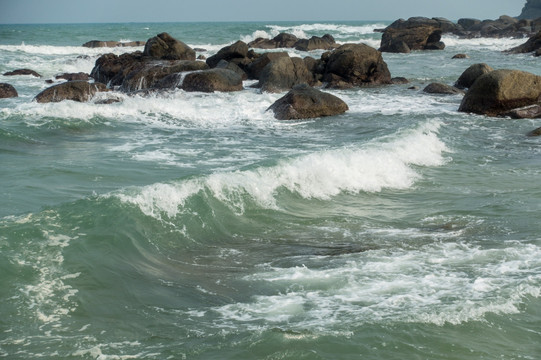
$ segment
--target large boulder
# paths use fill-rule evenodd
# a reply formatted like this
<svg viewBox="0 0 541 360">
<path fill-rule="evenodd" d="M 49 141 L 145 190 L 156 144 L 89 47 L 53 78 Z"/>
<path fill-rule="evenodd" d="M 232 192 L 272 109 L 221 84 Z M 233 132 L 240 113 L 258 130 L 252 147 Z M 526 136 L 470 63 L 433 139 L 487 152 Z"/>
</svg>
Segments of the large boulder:
<svg viewBox="0 0 541 360">
<path fill-rule="evenodd" d="M 6 76 L 11 76 L 28 75 L 36 77 L 42 77 L 40 74 L 33 70 L 29 69 L 18 69 L 16 70 L 4 73 L 3 75 Z"/>
<path fill-rule="evenodd" d="M 308 71 L 304 62 L 301 58 L 292 58 L 288 57 L 279 57 L 267 64 L 261 73 L 259 85 L 262 91 L 275 93 L 290 90 L 293 86 L 301 84 L 311 84 L 313 81 L 313 74 Z"/>
<path fill-rule="evenodd" d="M 44 90 L 35 97 L 35 100 L 39 103 L 59 102 L 65 100 L 71 100 L 79 102 L 86 102 L 92 99 L 93 96 L 98 92 L 107 91 L 106 86 L 100 83 L 89 83 L 85 81 L 72 81 L 53 86 Z"/>
<path fill-rule="evenodd" d="M 334 49 L 339 46 L 336 43 L 334 38 L 331 35 L 327 34 L 322 37 L 313 36 L 309 39 L 302 39 L 297 41 L 294 46 L 296 50 L 302 51 L 323 50 L 329 50 Z"/>
<path fill-rule="evenodd" d="M 105 84 L 110 87 L 121 86 L 126 75 L 135 70 L 144 66 L 144 58 L 142 53 L 139 51 L 132 53 L 126 53 L 119 56 L 111 53 L 103 55 L 96 60 L 95 65 L 90 74 L 90 76 L 94 78 L 95 81 Z"/>
<path fill-rule="evenodd" d="M 519 16 L 518 19 L 536 19 L 541 17 L 541 0 L 527 0 L 527 1 L 523 9 L 522 8 L 522 12 Z"/>
<path fill-rule="evenodd" d="M 147 41 L 142 55 L 157 59 L 170 60 L 196 60 L 196 54 L 194 50 L 184 43 L 174 38 L 167 33 L 161 33 Z"/>
<path fill-rule="evenodd" d="M 456 82 L 455 87 L 462 89 L 470 88 L 477 79 L 481 76 L 494 70 L 493 68 L 488 65 L 484 63 L 480 63 L 478 64 L 474 64 L 464 71 Z"/>
<path fill-rule="evenodd" d="M 189 73 L 185 77 L 181 87 L 183 90 L 191 92 L 213 92 L 217 91 L 222 92 L 226 92 L 239 91 L 243 89 L 242 78 L 239 74 L 229 69 L 216 68 L 208 70 Z"/>
<path fill-rule="evenodd" d="M 538 33 L 534 35 L 527 41 L 523 44 L 513 48 L 507 51 L 507 52 L 516 54 L 519 53 L 526 53 L 535 52 L 541 49 L 541 31 L 538 32 Z"/>
<path fill-rule="evenodd" d="M 221 60 L 230 61 L 234 59 L 242 59 L 247 57 L 249 49 L 247 44 L 241 41 L 238 41 L 233 44 L 229 46 L 225 47 L 218 51 L 218 53 L 210 57 L 206 60 L 207 64 L 212 68 L 216 67 Z"/>
<path fill-rule="evenodd" d="M 145 62 L 144 66 L 135 68 L 125 76 L 120 88 L 121 91 L 130 92 L 153 88 L 162 88 L 165 84 L 160 82 L 169 75 L 183 72 L 204 70 L 208 69 L 208 65 L 205 63 L 200 61 L 180 60 L 175 61 L 157 60 Z"/>
<path fill-rule="evenodd" d="M 406 53 L 412 50 L 441 50 L 446 46 L 440 41 L 443 31 L 442 27 L 445 26 L 446 30 L 450 30 L 448 20 L 444 19 L 437 20 L 420 17 L 415 17 L 407 20 L 399 19 L 387 27 L 384 31 L 381 41 L 380 51 L 385 52 L 399 52 Z"/>
<path fill-rule="evenodd" d="M 391 84 L 391 75 L 385 62 L 382 57 L 381 52 L 365 44 L 344 44 L 329 54 L 322 54 L 322 61 L 326 60 L 323 78 L 323 81 L 328 82 L 328 87 L 337 88 L 368 85 Z"/>
<path fill-rule="evenodd" d="M 5 83 L 0 83 L 0 98 L 9 98 L 18 97 L 18 94 L 16 90 L 12 85 Z"/>
<path fill-rule="evenodd" d="M 283 97 L 278 100 L 267 109 L 273 111 L 276 119 L 283 120 L 289 120 L 315 118 L 319 117 L 336 115 L 341 114 L 348 110 L 347 104 L 339 98 L 335 96 L 310 87 L 305 84 L 296 86 Z"/>
<path fill-rule="evenodd" d="M 515 70 L 494 70 L 478 78 L 469 89 L 462 101 L 459 111 L 494 116 L 501 115 L 513 109 L 536 104 L 541 101 L 541 77 L 531 73 Z"/>
<path fill-rule="evenodd" d="M 255 79 L 259 80 L 262 72 L 265 67 L 274 60 L 275 60 L 281 57 L 289 57 L 288 52 L 270 52 L 264 54 L 249 64 L 247 68 L 249 79 Z"/>
</svg>

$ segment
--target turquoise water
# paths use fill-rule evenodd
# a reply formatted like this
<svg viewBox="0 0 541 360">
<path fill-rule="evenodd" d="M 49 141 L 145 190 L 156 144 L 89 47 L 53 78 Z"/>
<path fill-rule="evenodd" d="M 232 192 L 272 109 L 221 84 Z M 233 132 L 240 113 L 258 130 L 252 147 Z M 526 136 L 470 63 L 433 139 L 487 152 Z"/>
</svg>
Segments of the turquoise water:
<svg viewBox="0 0 541 360">
<path fill-rule="evenodd" d="M 123 102 L 109 105 L 72 103 L 40 104 L 31 101 L 58 72 L 89 72 L 103 49 L 85 49 L 79 45 L 90 40 L 144 40 L 164 30 L 210 56 L 229 43 L 287 31 L 302 37 L 331 33 L 338 42 L 364 42 L 377 48 L 380 35 L 372 32 L 386 22 L 342 23 L 247 23 L 44 25 L 0 26 L 0 73 L 27 66 L 43 74 L 43 78 L 0 76 L 17 88 L 20 98 L 0 100 L 0 349 L 0 358 L 14 359 L 538 359 L 541 353 L 541 240 L 539 232 L 541 152 L 538 139 L 524 136 L 540 125 L 539 120 L 508 120 L 457 113 L 461 96 L 439 97 L 406 88 L 436 81 L 452 84 L 471 63 L 485 62 L 496 68 L 515 68 L 541 74 L 538 58 L 500 53 L 524 40 L 443 38 L 448 47 L 443 51 L 383 55 L 393 76 L 406 76 L 412 84 L 334 91 L 351 109 L 342 116 L 294 122 L 278 122 L 265 110 L 283 94 L 260 94 L 247 83 L 244 92 L 207 94 L 177 92 L 151 97 L 129 97 L 118 93 Z M 469 53 L 470 60 L 450 60 L 458 52 Z M 322 53 L 304 53 L 291 50 L 292 56 L 318 56 Z M 132 49 L 112 49 L 117 54 Z"/>
</svg>

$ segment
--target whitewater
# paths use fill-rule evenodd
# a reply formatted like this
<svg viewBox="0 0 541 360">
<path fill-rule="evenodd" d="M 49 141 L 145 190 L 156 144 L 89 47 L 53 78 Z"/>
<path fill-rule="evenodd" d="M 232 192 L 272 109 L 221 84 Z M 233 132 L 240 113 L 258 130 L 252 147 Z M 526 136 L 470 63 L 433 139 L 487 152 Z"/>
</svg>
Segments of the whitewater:
<svg viewBox="0 0 541 360">
<path fill-rule="evenodd" d="M 108 51 L 120 55 L 140 48 L 82 48 L 87 40 L 137 41 L 167 32 L 208 57 L 236 41 L 249 41 L 286 32 L 301 38 L 331 34 L 338 43 L 361 42 L 377 48 L 386 21 L 361 22 L 80 24 L 50 25 L 0 25 L 0 74 L 24 67 L 37 71 L 42 77 L 0 75 L 0 80 L 16 87 L 20 97 L 0 101 L 0 358 L 24 359 L 538 359 L 541 352 L 541 192 L 538 184 L 541 168 L 539 139 L 525 135 L 541 125 L 538 120 L 515 120 L 458 113 L 461 95 L 427 95 L 421 90 L 432 81 L 452 85 L 469 65 L 484 62 L 497 69 L 518 69 L 541 75 L 540 60 L 528 54 L 506 55 L 502 51 L 522 43 L 526 39 L 463 39 L 445 35 L 446 50 L 383 55 L 393 76 L 408 78 L 409 84 L 327 91 L 347 102 L 350 110 L 339 116 L 298 121 L 278 121 L 266 109 L 284 94 L 261 93 L 245 80 L 243 91 L 232 93 L 190 93 L 179 90 L 150 95 L 102 93 L 88 103 L 65 102 L 40 104 L 32 100 L 58 73 L 91 71 L 97 58 Z M 290 56 L 318 58 L 324 51 L 304 52 L 286 48 Z M 451 59 L 456 53 L 468 53 L 469 59 Z M 114 97 L 121 101 L 106 105 L 98 102 Z"/>
</svg>

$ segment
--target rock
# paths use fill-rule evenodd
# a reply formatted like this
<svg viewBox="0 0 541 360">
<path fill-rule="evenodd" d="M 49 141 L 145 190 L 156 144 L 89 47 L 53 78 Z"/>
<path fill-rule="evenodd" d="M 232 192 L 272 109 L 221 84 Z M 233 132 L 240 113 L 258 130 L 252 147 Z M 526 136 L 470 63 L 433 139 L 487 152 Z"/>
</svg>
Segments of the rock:
<svg viewBox="0 0 541 360">
<path fill-rule="evenodd" d="M 144 41 L 120 42 L 118 41 L 107 41 L 94 40 L 86 42 L 81 46 L 91 48 L 112 47 L 134 47 L 143 46 L 147 43 Z"/>
<path fill-rule="evenodd" d="M 457 21 L 458 25 L 462 26 L 463 30 L 469 31 L 472 27 L 481 23 L 481 20 L 477 19 L 469 18 L 462 18 Z"/>
<path fill-rule="evenodd" d="M 267 64 L 261 73 L 259 86 L 263 92 L 270 92 L 275 93 L 290 90 L 293 86 L 301 84 L 310 84 L 313 80 L 313 75 L 309 72 L 301 58 L 292 58 L 288 57 L 279 57 Z"/>
<path fill-rule="evenodd" d="M 216 54 L 210 57 L 205 62 L 212 68 L 216 67 L 218 63 L 222 60 L 230 61 L 234 59 L 238 58 L 242 59 L 247 57 L 249 49 L 247 44 L 241 41 L 237 41 L 237 42 L 229 46 L 223 48 Z"/>
<path fill-rule="evenodd" d="M 319 117 L 330 116 L 341 114 L 348 110 L 347 104 L 337 97 L 333 95 L 311 88 L 307 85 L 297 85 L 283 97 L 278 100 L 266 110 L 272 110 L 276 119 L 283 120 L 289 120 L 315 118 Z"/>
<path fill-rule="evenodd" d="M 386 28 L 382 36 L 381 42 L 380 51 L 385 52 L 406 53 L 412 50 L 441 50 L 446 46 L 441 40 L 441 36 L 443 32 L 442 27 L 443 21 L 419 17 L 415 17 L 407 20 L 399 19 Z M 446 26 L 450 22 L 445 19 Z"/>
<path fill-rule="evenodd" d="M 438 94 L 449 95 L 464 94 L 464 91 L 459 89 L 455 87 L 440 83 L 431 83 L 423 89 L 423 92 L 431 94 Z"/>
<path fill-rule="evenodd" d="M 63 79 L 69 81 L 75 81 L 80 80 L 87 81 L 90 79 L 90 75 L 86 73 L 82 72 L 78 72 L 80 73 L 65 73 L 55 76 L 55 79 L 58 80 Z"/>
<path fill-rule="evenodd" d="M 243 89 L 242 78 L 240 75 L 233 71 L 228 69 L 215 68 L 215 69 L 200 71 L 187 74 L 182 85 L 183 90 L 191 92 L 216 92 L 214 91 L 226 92 L 239 91 Z"/>
<path fill-rule="evenodd" d="M 201 54 L 197 56 L 197 60 L 206 60 L 206 56 Z"/>
<path fill-rule="evenodd" d="M 524 119 L 541 118 L 541 101 L 540 103 L 520 108 L 513 109 L 510 111 L 503 114 L 501 115 L 506 117 L 510 117 L 514 119 Z"/>
<path fill-rule="evenodd" d="M 365 44 L 344 44 L 332 52 L 328 57 L 326 63 L 323 77 L 323 81 L 328 82 L 328 87 L 337 88 L 342 88 L 350 86 L 357 86 L 387 84 L 391 84 L 391 75 L 381 53 L 375 49 Z M 322 60 L 326 57 L 324 53 Z"/>
<path fill-rule="evenodd" d="M 184 43 L 174 38 L 167 33 L 162 33 L 154 37 L 149 39 L 146 43 L 143 53 L 144 56 L 148 56 L 156 59 L 169 60 L 190 60 L 192 61 L 196 59 L 196 55 L 194 50 Z"/>
<path fill-rule="evenodd" d="M 455 88 L 456 87 L 460 89 L 470 88 L 478 77 L 479 77 L 494 70 L 493 68 L 488 65 L 484 63 L 479 63 L 481 64 L 476 64 L 472 65 L 467 69 L 463 72 L 455 84 Z"/>
<path fill-rule="evenodd" d="M 535 52 L 541 49 L 541 31 L 538 32 L 538 33 L 531 37 L 523 44 L 508 50 L 506 51 L 509 53 L 513 53 L 515 54 L 520 53 L 524 53 Z"/>
<path fill-rule="evenodd" d="M 527 1 L 523 9 L 522 8 L 522 12 L 518 17 L 518 19 L 536 19 L 541 17 L 541 0 L 527 0 Z"/>
<path fill-rule="evenodd" d="M 247 69 L 249 78 L 251 79 L 255 79 L 259 80 L 262 72 L 265 67 L 274 60 L 275 60 L 281 57 L 289 57 L 288 52 L 269 52 L 271 53 L 266 53 L 256 59 L 248 65 Z"/>
<path fill-rule="evenodd" d="M 169 75 L 182 72 L 204 70 L 208 69 L 208 65 L 206 63 L 198 61 L 180 60 L 175 61 L 157 60 L 145 62 L 143 66 L 136 67 L 125 76 L 120 87 L 120 90 L 126 92 L 130 92 L 154 88 L 169 88 L 170 83 L 162 82 L 163 79 Z"/>
<path fill-rule="evenodd" d="M 462 112 L 468 112 L 493 116 L 501 115 L 513 109 L 536 104 L 540 101 L 541 93 L 541 77 L 531 73 L 515 70 L 494 70 L 478 78 L 470 88 L 463 99 L 459 109 Z"/>
<path fill-rule="evenodd" d="M 29 75 L 36 77 L 42 77 L 40 74 L 30 69 L 18 69 L 13 71 L 4 73 L 3 75 L 6 76 Z"/>
<path fill-rule="evenodd" d="M 539 128 L 538 128 L 528 133 L 527 136 L 531 137 L 540 136 L 541 136 L 541 127 Z"/>
<path fill-rule="evenodd" d="M 452 59 L 467 59 L 470 57 L 466 54 L 464 54 L 460 53 L 462 54 L 457 54 L 452 57 Z"/>
<path fill-rule="evenodd" d="M 65 100 L 71 100 L 79 102 L 87 102 L 98 92 L 107 91 L 106 86 L 100 83 L 89 83 L 85 81 L 71 81 L 56 85 L 44 90 L 35 97 L 35 100 L 39 103 L 59 102 Z"/>
<path fill-rule="evenodd" d="M 401 84 L 408 84 L 409 82 L 410 81 L 403 77 L 393 77 L 391 80 L 392 84 L 398 85 Z"/>
<path fill-rule="evenodd" d="M 91 72 L 90 76 L 97 82 L 105 84 L 109 87 L 120 86 L 123 82 L 126 75 L 136 69 L 144 67 L 144 60 L 143 55 L 140 51 L 132 53 L 128 53 L 118 56 L 112 53 L 103 55 L 96 60 L 95 65 Z"/>
<path fill-rule="evenodd" d="M 247 80 L 248 76 L 245 71 L 241 69 L 238 65 L 232 62 L 228 62 L 224 60 L 222 60 L 217 64 L 216 68 L 221 68 L 231 70 L 238 74 L 240 77 L 241 75 L 242 80 Z"/>
<path fill-rule="evenodd" d="M 18 94 L 16 90 L 12 85 L 5 83 L 0 83 L 0 98 L 9 98 L 18 97 Z"/>
<path fill-rule="evenodd" d="M 303 51 L 309 51 L 321 49 L 322 50 L 329 50 L 333 49 L 337 47 L 335 40 L 331 35 L 327 34 L 322 37 L 313 36 L 309 39 L 302 39 L 297 41 L 294 46 L 296 50 Z"/>
<path fill-rule="evenodd" d="M 253 48 L 267 49 L 284 48 L 293 48 L 299 39 L 294 35 L 285 33 L 281 33 L 272 39 L 258 38 L 248 44 L 248 47 Z"/>
</svg>

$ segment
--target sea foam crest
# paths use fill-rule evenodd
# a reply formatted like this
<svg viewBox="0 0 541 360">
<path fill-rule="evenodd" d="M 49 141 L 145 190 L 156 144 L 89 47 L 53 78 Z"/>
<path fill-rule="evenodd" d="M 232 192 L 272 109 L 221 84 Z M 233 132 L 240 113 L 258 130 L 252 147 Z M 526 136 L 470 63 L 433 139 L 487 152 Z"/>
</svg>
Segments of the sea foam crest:
<svg viewBox="0 0 541 360">
<path fill-rule="evenodd" d="M 165 213 L 168 217 L 176 216 L 190 197 L 204 191 L 233 209 L 243 211 L 245 199 L 248 198 L 259 206 L 266 208 L 278 208 L 279 204 L 276 196 L 279 190 L 286 190 L 307 199 L 329 199 L 343 192 L 355 193 L 362 192 L 379 192 L 385 189 L 409 189 L 421 175 L 411 166 L 438 166 L 443 164 L 445 160 L 443 153 L 447 150 L 445 145 L 437 136 L 439 123 L 427 123 L 416 129 L 405 130 L 387 138 L 381 138 L 366 144 L 352 147 L 321 151 L 281 161 L 273 167 L 261 167 L 251 170 L 215 173 L 204 177 L 166 184 L 154 184 L 135 191 L 125 191 L 116 195 L 123 201 L 137 205 L 145 214 L 159 218 Z"/>
</svg>

